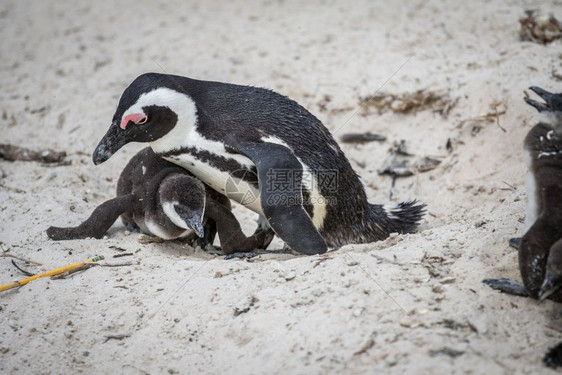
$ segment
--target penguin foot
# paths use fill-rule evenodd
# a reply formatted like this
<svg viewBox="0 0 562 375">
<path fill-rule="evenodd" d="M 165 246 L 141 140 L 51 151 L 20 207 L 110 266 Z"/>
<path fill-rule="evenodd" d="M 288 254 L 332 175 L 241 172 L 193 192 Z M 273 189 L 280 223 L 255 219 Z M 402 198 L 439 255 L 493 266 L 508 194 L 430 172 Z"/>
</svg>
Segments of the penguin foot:
<svg viewBox="0 0 562 375">
<path fill-rule="evenodd" d="M 268 250 L 248 252 L 237 252 L 226 255 L 224 259 L 226 260 L 237 259 L 251 259 L 258 256 L 262 255 L 273 254 L 294 254 L 292 251 L 284 249 L 279 249 L 281 250 Z"/>
<path fill-rule="evenodd" d="M 561 366 L 562 366 L 562 343 L 559 343 L 559 344 L 549 350 L 545 356 L 544 355 L 543 361 L 547 367 L 549 367 L 555 369 Z"/>
<path fill-rule="evenodd" d="M 515 249 L 519 249 L 521 243 L 522 237 L 517 237 L 513 238 L 510 238 L 509 241 L 509 246 Z"/>
<path fill-rule="evenodd" d="M 489 286 L 493 289 L 498 290 L 501 292 L 513 295 L 525 297 L 530 297 L 528 292 L 523 284 L 516 281 L 505 278 L 501 278 L 499 279 L 484 279 L 482 282 Z"/>
<path fill-rule="evenodd" d="M 207 244 L 204 248 L 201 248 L 209 254 L 211 255 L 220 256 L 224 255 L 224 252 L 223 252 L 221 247 L 220 246 L 216 246 L 211 244 Z"/>
<path fill-rule="evenodd" d="M 132 232 L 140 232 L 140 228 L 135 224 L 133 223 L 127 223 L 126 228 L 127 231 Z"/>
<path fill-rule="evenodd" d="M 273 239 L 275 235 L 275 233 L 270 229 L 257 229 L 253 236 L 255 237 L 258 244 L 257 244 L 256 248 L 265 250 L 269 246 Z"/>
<path fill-rule="evenodd" d="M 207 238 L 203 237 L 199 237 L 194 241 L 193 245 L 197 246 L 195 247 L 199 247 L 202 249 L 207 250 L 208 245 L 211 245 L 212 247 L 212 244 L 210 244 Z"/>
</svg>

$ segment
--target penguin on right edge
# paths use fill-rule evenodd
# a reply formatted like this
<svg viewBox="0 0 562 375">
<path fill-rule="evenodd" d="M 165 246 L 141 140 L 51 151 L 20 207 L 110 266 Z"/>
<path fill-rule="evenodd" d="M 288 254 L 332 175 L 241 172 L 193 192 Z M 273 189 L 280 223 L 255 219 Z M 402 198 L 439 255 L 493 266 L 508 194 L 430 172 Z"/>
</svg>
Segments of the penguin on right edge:
<svg viewBox="0 0 562 375">
<path fill-rule="evenodd" d="M 523 285 L 507 279 L 487 279 L 483 281 L 493 288 L 511 294 L 529 296 L 540 301 L 548 298 L 562 303 L 562 224 L 562 93 L 554 94 L 537 87 L 529 88 L 543 99 L 543 103 L 524 97 L 527 103 L 537 109 L 540 115 L 539 123 L 530 130 L 524 141 L 525 162 L 528 168 L 526 183 L 528 201 L 525 222 L 525 233 L 519 245 L 519 264 Z"/>
</svg>

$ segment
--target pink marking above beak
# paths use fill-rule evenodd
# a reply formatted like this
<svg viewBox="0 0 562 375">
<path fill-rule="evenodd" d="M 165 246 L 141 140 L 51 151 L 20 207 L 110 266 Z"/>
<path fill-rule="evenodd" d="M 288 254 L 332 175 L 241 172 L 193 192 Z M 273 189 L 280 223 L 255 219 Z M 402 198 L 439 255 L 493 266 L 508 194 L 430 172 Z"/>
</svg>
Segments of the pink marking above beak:
<svg viewBox="0 0 562 375">
<path fill-rule="evenodd" d="M 129 121 L 131 121 L 136 124 L 142 123 L 146 122 L 147 117 L 146 117 L 145 113 L 141 114 L 135 113 L 137 114 L 132 114 L 125 116 L 122 120 L 120 124 L 120 128 L 125 129 Z"/>
</svg>

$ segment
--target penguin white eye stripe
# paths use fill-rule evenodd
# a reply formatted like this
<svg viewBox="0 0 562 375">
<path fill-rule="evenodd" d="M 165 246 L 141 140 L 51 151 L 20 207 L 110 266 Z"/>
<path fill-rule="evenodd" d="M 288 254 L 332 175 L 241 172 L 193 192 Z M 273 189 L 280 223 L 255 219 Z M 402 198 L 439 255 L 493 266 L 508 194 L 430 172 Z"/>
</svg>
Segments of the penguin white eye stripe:
<svg viewBox="0 0 562 375">
<path fill-rule="evenodd" d="M 144 113 L 141 114 L 137 113 L 133 113 L 135 114 L 130 114 L 124 117 L 121 121 L 120 128 L 125 129 L 130 120 L 131 121 L 136 124 L 142 124 L 146 123 L 148 118 L 147 117 Z"/>
</svg>

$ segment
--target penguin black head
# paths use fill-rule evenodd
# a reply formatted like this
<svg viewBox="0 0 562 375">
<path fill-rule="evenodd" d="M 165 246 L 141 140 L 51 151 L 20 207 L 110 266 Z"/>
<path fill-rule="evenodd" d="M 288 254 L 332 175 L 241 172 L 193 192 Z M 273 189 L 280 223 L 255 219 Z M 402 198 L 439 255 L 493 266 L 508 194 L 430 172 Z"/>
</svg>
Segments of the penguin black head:
<svg viewBox="0 0 562 375">
<path fill-rule="evenodd" d="M 136 78 L 125 90 L 120 99 L 110 127 L 96 148 L 93 154 L 93 162 L 97 165 L 102 163 L 108 159 L 124 145 L 131 142 L 153 142 L 168 134 L 176 125 L 181 115 L 193 117 L 196 112 L 194 103 L 188 95 L 184 93 L 175 76 L 166 75 L 155 73 L 146 73 Z"/>
<path fill-rule="evenodd" d="M 164 179 L 159 188 L 159 197 L 160 203 L 164 212 L 175 225 L 181 228 L 194 230 L 199 237 L 204 237 L 203 221 L 206 202 L 206 195 L 205 188 L 202 182 L 195 178 L 182 174 L 172 174 Z"/>
<path fill-rule="evenodd" d="M 524 99 L 526 103 L 534 107 L 539 112 L 562 112 L 562 93 L 554 94 L 535 86 L 528 88 L 534 92 L 541 97 L 544 101 L 544 103 L 539 102 L 526 97 Z"/>
</svg>

